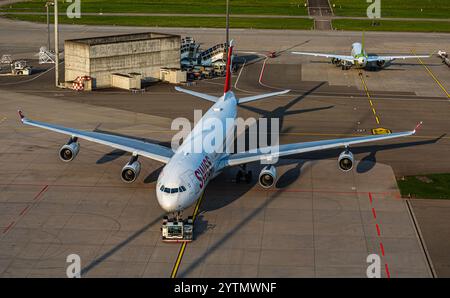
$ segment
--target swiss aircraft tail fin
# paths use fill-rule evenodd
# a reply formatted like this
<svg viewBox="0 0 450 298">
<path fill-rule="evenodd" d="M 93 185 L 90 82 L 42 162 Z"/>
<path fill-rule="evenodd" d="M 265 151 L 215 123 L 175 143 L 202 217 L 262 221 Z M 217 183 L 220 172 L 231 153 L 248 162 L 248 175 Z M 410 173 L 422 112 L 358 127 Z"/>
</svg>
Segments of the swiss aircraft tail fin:
<svg viewBox="0 0 450 298">
<path fill-rule="evenodd" d="M 226 72 L 226 76 L 224 88 L 224 94 L 231 90 L 231 73 L 232 53 L 234 45 L 233 40 L 231 40 L 228 49 L 227 57 Z"/>
</svg>

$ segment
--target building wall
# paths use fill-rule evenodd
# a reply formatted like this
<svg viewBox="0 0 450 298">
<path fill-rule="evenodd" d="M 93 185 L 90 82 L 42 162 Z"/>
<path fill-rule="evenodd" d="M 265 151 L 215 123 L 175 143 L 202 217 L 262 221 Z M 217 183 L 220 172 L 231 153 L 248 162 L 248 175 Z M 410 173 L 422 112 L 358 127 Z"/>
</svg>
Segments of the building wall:
<svg viewBox="0 0 450 298">
<path fill-rule="evenodd" d="M 65 81 L 71 81 L 75 79 L 79 76 L 90 75 L 89 50 L 89 45 L 70 41 L 65 41 L 64 46 L 64 51 L 65 73 Z"/>
<path fill-rule="evenodd" d="M 151 39 L 99 44 L 95 44 L 89 45 L 85 43 L 74 41 L 65 41 L 65 62 L 66 60 L 65 81 L 73 80 L 80 75 L 88 75 L 92 77 L 94 81 L 94 88 L 111 87 L 111 73 L 129 73 L 134 72 L 141 73 L 143 79 L 148 78 L 159 78 L 159 71 L 161 67 L 180 67 L 180 36 L 168 36 L 160 37 L 154 34 Z"/>
</svg>

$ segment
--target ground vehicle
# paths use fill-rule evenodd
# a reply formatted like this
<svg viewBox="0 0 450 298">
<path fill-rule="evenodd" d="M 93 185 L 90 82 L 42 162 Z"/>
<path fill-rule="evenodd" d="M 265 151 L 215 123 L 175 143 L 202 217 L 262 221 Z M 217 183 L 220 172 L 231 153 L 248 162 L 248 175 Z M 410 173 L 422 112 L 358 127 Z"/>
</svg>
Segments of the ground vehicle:
<svg viewBox="0 0 450 298">
<path fill-rule="evenodd" d="M 188 220 L 180 221 L 176 219 L 170 219 L 165 215 L 161 229 L 162 240 L 165 242 L 191 242 L 193 239 L 193 219 L 190 215 L 187 219 Z"/>
</svg>

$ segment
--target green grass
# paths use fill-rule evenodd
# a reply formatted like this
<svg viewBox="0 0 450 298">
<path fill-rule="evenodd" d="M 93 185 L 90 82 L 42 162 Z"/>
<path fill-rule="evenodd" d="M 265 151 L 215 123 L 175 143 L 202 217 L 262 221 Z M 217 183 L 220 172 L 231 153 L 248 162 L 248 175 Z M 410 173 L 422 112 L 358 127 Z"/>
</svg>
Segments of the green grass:
<svg viewBox="0 0 450 298">
<path fill-rule="evenodd" d="M 225 28 L 225 19 L 221 17 L 179 17 L 175 18 L 171 17 L 149 17 L 95 16 L 83 16 L 79 19 L 70 19 L 64 16 L 59 16 L 59 23 L 74 24 L 101 25 L 134 26 L 163 27 L 190 27 L 213 28 Z M 290 18 L 280 19 L 267 18 L 269 19 L 257 18 L 230 18 L 230 28 L 277 29 L 303 29 L 310 30 L 313 26 L 313 21 L 309 19 L 294 19 Z M 36 22 L 46 22 L 46 16 L 42 15 L 6 15 L 7 18 Z"/>
<path fill-rule="evenodd" d="M 341 30 L 364 31 L 388 31 L 411 32 L 450 32 L 450 22 L 428 21 L 384 21 L 377 21 L 379 25 L 373 26 L 371 20 L 363 20 L 341 19 L 331 21 L 334 29 Z"/>
<path fill-rule="evenodd" d="M 398 179 L 397 182 L 403 197 L 408 197 L 430 199 L 450 199 L 450 174 L 429 174 L 431 175 L 413 176 L 407 176 L 402 179 Z"/>
<path fill-rule="evenodd" d="M 81 12 L 89 12 L 96 13 L 100 12 L 123 13 L 187 13 L 210 14 L 224 14 L 226 10 L 225 0 L 81 0 Z M 230 10 L 232 14 L 255 14 L 278 15 L 307 15 L 307 10 L 304 6 L 305 0 L 230 0 Z M 29 2 L 21 2 L 4 6 L 2 8 L 9 11 L 28 11 L 41 12 L 45 11 L 44 5 L 47 0 L 33 0 Z M 60 1 L 60 11 L 65 11 L 67 6 L 72 4 Z"/>
<path fill-rule="evenodd" d="M 450 0 L 381 0 L 381 17 L 392 17 L 415 18 L 450 18 Z M 355 16 L 362 17 L 367 16 L 366 11 L 370 3 L 368 3 L 364 0 L 330 0 L 330 3 L 335 4 L 334 11 L 335 15 L 344 16 Z"/>
</svg>

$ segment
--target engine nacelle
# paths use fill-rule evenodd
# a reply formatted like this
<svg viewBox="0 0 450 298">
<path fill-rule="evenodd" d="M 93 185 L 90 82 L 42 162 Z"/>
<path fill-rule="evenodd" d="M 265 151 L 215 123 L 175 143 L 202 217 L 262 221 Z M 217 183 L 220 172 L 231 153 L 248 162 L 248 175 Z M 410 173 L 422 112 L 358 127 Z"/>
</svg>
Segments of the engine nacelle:
<svg viewBox="0 0 450 298">
<path fill-rule="evenodd" d="M 338 161 L 338 165 L 341 170 L 345 172 L 349 171 L 353 168 L 354 160 L 353 154 L 350 151 L 346 150 L 347 151 L 343 151 L 339 156 Z"/>
<path fill-rule="evenodd" d="M 271 165 L 269 166 L 265 166 L 260 173 L 259 178 L 259 184 L 264 188 L 268 188 L 272 187 L 275 183 L 277 178 L 277 174 L 275 166 Z"/>
<path fill-rule="evenodd" d="M 385 65 L 386 61 L 384 60 L 380 60 L 376 62 L 377 66 L 379 67 L 383 67 Z"/>
<path fill-rule="evenodd" d="M 79 143 L 75 141 L 76 142 L 71 142 L 61 147 L 59 154 L 60 159 L 65 162 L 69 162 L 73 160 L 77 155 L 79 151 L 80 147 Z"/>
<path fill-rule="evenodd" d="M 337 58 L 332 58 L 331 60 L 332 64 L 339 65 L 341 62 L 341 60 Z"/>
<path fill-rule="evenodd" d="M 127 183 L 131 183 L 135 181 L 139 175 L 141 169 L 141 165 L 139 161 L 135 160 L 137 161 L 130 162 L 126 164 L 123 168 L 121 172 L 121 177 L 123 181 Z"/>
</svg>

